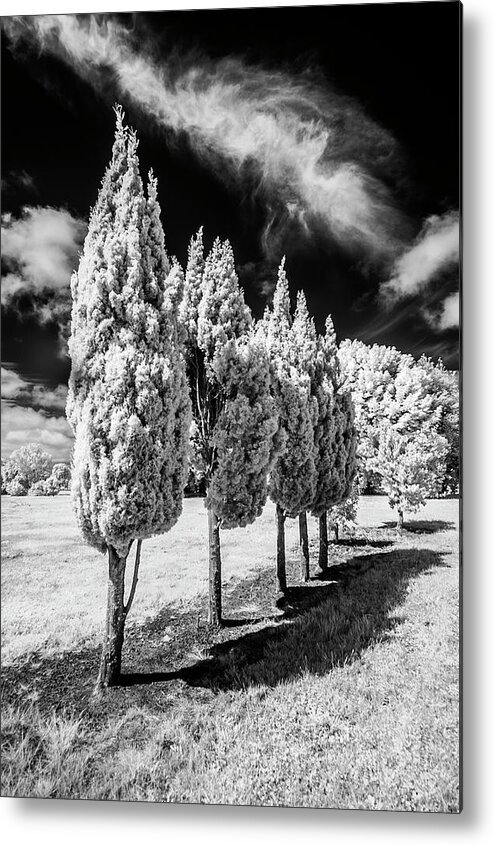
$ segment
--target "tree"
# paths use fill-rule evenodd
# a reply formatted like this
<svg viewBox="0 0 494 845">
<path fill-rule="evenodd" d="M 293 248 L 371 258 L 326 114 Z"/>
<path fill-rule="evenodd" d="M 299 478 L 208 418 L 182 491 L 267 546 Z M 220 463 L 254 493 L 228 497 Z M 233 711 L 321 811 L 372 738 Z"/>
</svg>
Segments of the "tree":
<svg viewBox="0 0 494 845">
<path fill-rule="evenodd" d="M 18 470 L 16 465 L 9 460 L 3 462 L 1 468 L 2 490 L 2 494 L 9 494 L 8 489 L 14 480 L 19 484 L 17 476 Z M 25 493 L 27 493 L 27 489 L 25 485 L 21 485 L 24 489 Z"/>
<path fill-rule="evenodd" d="M 187 360 L 193 412 L 193 424 L 191 433 L 192 459 L 196 478 L 203 479 L 206 492 L 205 503 L 208 514 L 209 552 L 209 623 L 220 626 L 222 619 L 220 529 L 246 525 L 254 521 L 261 513 L 267 497 L 267 476 L 276 446 L 277 420 L 276 408 L 270 392 L 269 363 L 262 335 L 254 330 L 250 312 L 244 301 L 235 270 L 233 251 L 229 243 L 216 240 L 205 261 L 203 254 L 202 234 L 202 229 L 190 242 L 184 296 L 180 312 L 186 338 Z"/>
<path fill-rule="evenodd" d="M 380 440 L 381 433 L 389 426 L 397 433 L 412 438 L 425 433 L 434 433 L 448 439 L 450 465 L 453 479 L 458 466 L 459 420 L 458 390 L 456 375 L 446 371 L 441 363 L 436 364 L 424 356 L 417 362 L 412 356 L 399 352 L 396 348 L 375 345 L 369 346 L 359 341 L 346 341 L 340 345 L 339 358 L 345 385 L 351 392 L 356 411 L 356 422 L 359 433 L 358 455 L 363 475 L 371 478 L 375 475 L 382 478 L 378 463 Z"/>
<path fill-rule="evenodd" d="M 51 475 L 48 479 L 35 482 L 30 488 L 28 492 L 29 495 L 38 496 L 53 496 L 57 495 L 60 489 L 55 479 Z"/>
<path fill-rule="evenodd" d="M 356 432 L 354 424 L 353 403 L 349 394 L 342 386 L 337 352 L 336 336 L 331 318 L 329 315 L 325 325 L 325 334 L 318 338 L 318 351 L 315 376 L 319 415 L 315 428 L 316 462 L 317 475 L 315 496 L 311 506 L 311 512 L 319 521 L 319 568 L 324 572 L 328 565 L 328 532 L 327 513 L 344 502 L 350 494 L 353 484 L 355 472 Z"/>
<path fill-rule="evenodd" d="M 360 487 L 358 475 L 356 474 L 348 496 L 338 504 L 332 506 L 328 512 L 327 517 L 329 527 L 332 529 L 335 542 L 338 542 L 342 528 L 353 533 L 356 525 L 357 511 L 360 494 Z"/>
<path fill-rule="evenodd" d="M 302 313 L 304 307 L 301 301 L 296 329 L 292 332 L 288 283 L 284 258 L 279 267 L 278 280 L 273 299 L 272 309 L 266 311 L 263 321 L 263 326 L 271 362 L 273 392 L 278 410 L 280 451 L 272 467 L 269 483 L 269 494 L 276 507 L 277 533 L 277 577 L 279 592 L 286 593 L 285 521 L 287 517 L 295 518 L 307 510 L 314 498 L 316 480 L 314 434 L 314 424 L 317 417 L 317 402 L 313 394 L 307 359 L 311 353 L 307 348 L 307 357 L 300 358 L 305 329 L 312 337 L 312 328 L 305 326 L 305 317 Z M 304 537 L 302 532 L 302 556 L 305 576 L 305 561 L 307 557 Z"/>
<path fill-rule="evenodd" d="M 111 162 L 104 176 L 97 202 L 92 212 L 78 271 L 72 276 L 72 322 L 69 349 L 72 364 L 66 413 L 75 435 L 72 475 L 72 499 L 78 523 L 85 541 L 108 556 L 108 588 L 106 626 L 96 691 L 119 682 L 125 622 L 136 590 L 142 539 L 171 529 L 182 510 L 182 490 L 186 480 L 186 443 L 190 419 L 183 358 L 178 344 L 176 302 L 179 269 L 175 265 L 168 275 L 153 177 L 145 195 L 139 171 L 136 134 L 123 125 L 123 113 L 117 107 L 115 138 Z M 137 541 L 135 567 L 128 600 L 124 602 L 125 568 L 132 542 Z"/>
<path fill-rule="evenodd" d="M 379 446 L 375 460 L 375 464 L 382 478 L 384 490 L 388 495 L 389 506 L 397 510 L 397 530 L 402 531 L 404 514 L 407 511 L 415 512 L 424 505 L 426 497 L 436 495 L 441 484 L 445 470 L 445 461 L 448 449 L 447 440 L 433 430 L 427 430 L 414 434 L 397 432 L 389 423 L 381 423 L 379 433 Z"/>
<path fill-rule="evenodd" d="M 36 443 L 29 443 L 12 452 L 4 468 L 5 476 L 9 481 L 17 480 L 18 484 L 16 488 L 20 485 L 24 487 L 26 491 L 36 482 L 44 480 L 49 477 L 51 471 L 52 459 L 50 455 L 42 449 L 40 445 Z M 11 495 L 21 495 L 19 492 Z"/>
<path fill-rule="evenodd" d="M 27 490 L 26 486 L 21 483 L 18 477 L 16 477 L 5 483 L 5 490 L 8 495 L 13 496 L 23 496 L 27 495 Z"/>
<path fill-rule="evenodd" d="M 314 323 L 309 314 L 304 291 L 298 291 L 297 302 L 291 332 L 291 342 L 288 347 L 292 365 L 308 377 L 310 388 L 310 412 L 313 431 L 314 489 L 317 498 L 319 480 L 323 471 L 321 464 L 324 460 L 325 450 L 331 440 L 332 422 L 331 407 L 332 397 L 329 383 L 325 382 L 326 371 L 324 353 L 317 335 Z M 301 577 L 305 581 L 309 581 L 310 564 L 306 509 L 298 514 L 299 526 Z"/>
<path fill-rule="evenodd" d="M 393 347 L 388 347 L 375 344 L 371 346 L 357 340 L 351 341 L 345 340 L 339 345 L 338 358 L 343 384 L 350 393 L 354 404 L 355 414 L 355 423 L 358 433 L 357 453 L 362 477 L 362 486 L 364 490 L 368 479 L 372 480 L 371 464 L 374 465 L 378 444 L 377 434 L 379 423 L 389 417 L 390 404 L 394 398 L 396 378 L 404 359 L 403 354 Z"/>
<path fill-rule="evenodd" d="M 460 417 L 458 372 L 446 370 L 441 360 L 436 363 L 426 356 L 421 356 L 417 365 L 422 368 L 424 379 L 424 388 L 433 398 L 434 408 L 440 407 L 440 414 L 437 424 L 437 430 L 440 435 L 445 437 L 448 443 L 448 452 L 446 458 L 446 466 L 441 493 L 447 495 L 457 494 L 459 490 L 460 474 Z"/>
<path fill-rule="evenodd" d="M 50 478 L 53 479 L 59 490 L 68 490 L 70 487 L 71 478 L 70 465 L 63 463 L 56 463 L 53 467 Z"/>
</svg>

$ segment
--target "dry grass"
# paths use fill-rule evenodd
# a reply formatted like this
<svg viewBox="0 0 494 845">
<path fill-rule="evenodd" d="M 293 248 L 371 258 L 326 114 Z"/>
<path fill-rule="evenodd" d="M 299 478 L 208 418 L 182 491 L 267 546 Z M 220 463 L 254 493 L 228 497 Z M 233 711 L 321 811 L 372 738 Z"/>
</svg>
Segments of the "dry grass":
<svg viewBox="0 0 494 845">
<path fill-rule="evenodd" d="M 102 622 L 105 576 L 103 558 L 80 545 L 66 497 L 55 500 L 3 500 L 3 533 L 8 557 L 4 557 L 2 604 L 4 630 L 3 795 L 21 795 L 329 807 L 347 807 L 457 812 L 459 808 L 458 717 L 458 502 L 431 502 L 398 541 L 388 523 L 393 517 L 382 498 L 362 500 L 357 534 L 332 550 L 333 567 L 326 582 L 314 577 L 308 585 L 297 586 L 296 525 L 288 527 L 291 589 L 284 607 L 274 607 L 274 521 L 271 507 L 251 529 L 224 533 L 224 578 L 228 626 L 216 635 L 204 625 L 207 576 L 204 554 L 205 515 L 200 500 L 187 500 L 183 517 L 171 534 L 144 545 L 143 570 L 125 644 L 125 685 L 97 704 L 89 699 L 98 659 L 98 636 Z"/>
</svg>

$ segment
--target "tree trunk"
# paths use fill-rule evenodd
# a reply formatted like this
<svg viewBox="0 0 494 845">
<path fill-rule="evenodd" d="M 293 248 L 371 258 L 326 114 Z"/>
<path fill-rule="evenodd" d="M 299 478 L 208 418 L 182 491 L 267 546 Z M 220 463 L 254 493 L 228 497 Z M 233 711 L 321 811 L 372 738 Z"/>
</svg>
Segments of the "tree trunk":
<svg viewBox="0 0 494 845">
<path fill-rule="evenodd" d="M 398 516 L 396 528 L 398 533 L 401 533 L 403 528 L 404 518 L 403 511 L 402 509 L 398 509 Z"/>
<path fill-rule="evenodd" d="M 121 659 L 124 636 L 124 628 L 126 615 L 124 603 L 125 570 L 127 555 L 121 558 L 113 547 L 109 547 L 108 554 L 108 568 L 109 572 L 105 634 L 101 655 L 99 671 L 95 689 L 96 694 L 101 692 L 103 688 L 109 687 L 117 684 L 120 678 L 121 670 Z"/>
<path fill-rule="evenodd" d="M 339 527 L 338 523 L 333 523 L 332 528 L 334 536 L 334 542 L 338 543 L 339 539 Z"/>
<path fill-rule="evenodd" d="M 326 572 L 328 568 L 328 538 L 327 515 L 325 511 L 319 518 L 319 567 L 322 572 Z"/>
<path fill-rule="evenodd" d="M 208 508 L 208 515 L 209 547 L 209 613 L 208 620 L 210 624 L 217 626 L 221 625 L 222 617 L 221 594 L 221 562 L 220 547 L 219 520 L 212 508 Z"/>
<path fill-rule="evenodd" d="M 285 544 L 285 515 L 283 510 L 279 504 L 276 508 L 277 534 L 277 577 L 278 591 L 284 594 L 287 590 L 286 571 Z"/>
<path fill-rule="evenodd" d="M 307 518 L 306 512 L 305 511 L 299 514 L 299 527 L 300 549 L 300 556 L 301 578 L 305 582 L 309 581 L 309 576 L 310 572 L 309 567 L 309 546 L 308 541 Z"/>
</svg>

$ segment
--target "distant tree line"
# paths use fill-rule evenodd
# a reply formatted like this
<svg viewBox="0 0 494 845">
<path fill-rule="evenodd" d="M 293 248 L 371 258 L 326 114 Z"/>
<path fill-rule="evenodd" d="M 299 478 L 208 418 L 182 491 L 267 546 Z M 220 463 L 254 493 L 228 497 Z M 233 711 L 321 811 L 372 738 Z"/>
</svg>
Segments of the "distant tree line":
<svg viewBox="0 0 494 845">
<path fill-rule="evenodd" d="M 1 489 L 2 495 L 21 496 L 29 495 L 44 496 L 53 496 L 62 491 L 68 491 L 70 486 L 71 472 L 69 465 L 64 463 L 53 463 L 53 458 L 36 443 L 29 443 L 12 452 L 9 458 L 2 463 L 1 474 Z"/>
</svg>

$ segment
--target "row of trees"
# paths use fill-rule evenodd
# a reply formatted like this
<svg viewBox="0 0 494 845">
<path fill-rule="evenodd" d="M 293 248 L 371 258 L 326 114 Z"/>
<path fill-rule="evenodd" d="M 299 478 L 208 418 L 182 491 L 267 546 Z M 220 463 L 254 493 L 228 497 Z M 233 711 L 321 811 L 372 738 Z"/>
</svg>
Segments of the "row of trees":
<svg viewBox="0 0 494 845">
<path fill-rule="evenodd" d="M 301 291 L 293 315 L 284 260 L 280 266 L 273 304 L 256 323 L 239 286 L 231 244 L 217 239 L 205 257 L 202 230 L 190 241 L 186 273 L 166 252 L 155 179 L 151 172 L 145 188 L 139 170 L 137 135 L 123 124 L 123 113 L 117 108 L 113 154 L 92 213 L 78 271 L 72 277 L 71 371 L 66 415 L 74 431 L 72 494 L 77 520 L 86 541 L 108 555 L 107 616 L 97 689 L 119 681 L 125 622 L 136 591 L 143 538 L 170 530 L 181 513 L 184 490 L 189 473 L 205 492 L 209 541 L 209 621 L 221 624 L 221 530 L 252 523 L 261 513 L 268 496 L 276 505 L 277 544 L 276 569 L 279 592 L 286 592 L 285 519 L 299 519 L 301 578 L 309 579 L 308 511 L 319 520 L 319 568 L 328 566 L 328 528 L 354 516 L 359 490 L 372 483 L 387 493 L 401 525 L 404 511 L 416 509 L 427 496 L 458 485 L 458 391 L 454 375 L 424 357 L 419 362 L 395 349 L 347 341 L 338 347 L 331 317 L 319 336 Z M 2 491 L 50 493 L 63 471 L 38 455 L 36 479 L 31 472 L 32 456 L 22 462 L 15 452 L 2 475 Z M 134 543 L 135 559 L 129 596 L 125 600 L 125 570 Z"/>
<path fill-rule="evenodd" d="M 255 323 L 238 284 L 231 244 L 217 240 L 205 258 L 201 231 L 191 240 L 185 277 L 177 261 L 166 254 L 155 180 L 151 173 L 145 190 L 140 176 L 135 133 L 124 125 L 119 107 L 112 157 L 92 213 L 79 267 L 72 279 L 72 323 L 69 347 L 72 364 L 66 413 L 75 435 L 72 492 L 77 520 L 86 541 L 107 554 L 109 576 L 106 626 L 97 688 L 115 683 L 120 674 L 124 626 L 135 593 L 143 538 L 169 530 L 180 515 L 189 462 L 205 486 L 208 517 L 210 590 L 209 617 L 213 625 L 222 622 L 220 530 L 254 522 L 270 494 L 277 507 L 277 568 L 279 589 L 286 590 L 284 522 L 287 517 L 299 517 L 303 577 L 308 578 L 307 510 L 319 517 L 321 525 L 320 563 L 327 566 L 326 511 L 349 495 L 354 474 L 356 440 L 352 401 L 340 377 L 334 329 L 329 319 L 323 337 L 318 337 L 302 293 L 292 320 L 286 272 L 282 261 L 272 309 Z M 137 547 L 129 599 L 124 596 L 126 564 L 133 542 Z"/>
<path fill-rule="evenodd" d="M 34 495 L 41 496 L 52 496 L 69 489 L 71 475 L 69 466 L 64 463 L 53 463 L 51 456 L 36 443 L 29 443 L 13 451 L 8 459 L 2 464 L 1 479 L 1 493 L 16 496 Z"/>
</svg>

